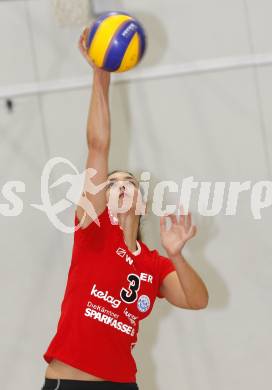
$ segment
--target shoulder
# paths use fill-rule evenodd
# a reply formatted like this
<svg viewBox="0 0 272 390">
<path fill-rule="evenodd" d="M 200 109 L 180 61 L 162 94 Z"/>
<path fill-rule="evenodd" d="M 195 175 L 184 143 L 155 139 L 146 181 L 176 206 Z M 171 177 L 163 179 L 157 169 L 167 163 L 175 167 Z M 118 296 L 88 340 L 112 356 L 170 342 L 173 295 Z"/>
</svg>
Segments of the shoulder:
<svg viewBox="0 0 272 390">
<path fill-rule="evenodd" d="M 74 215 L 74 219 L 75 235 L 85 235 L 89 233 L 95 234 L 96 233 L 101 233 L 104 231 L 111 231 L 114 224 L 114 220 L 113 220 L 107 205 L 104 209 L 97 214 L 94 209 L 90 211 L 92 211 L 93 217 L 86 213 L 85 217 L 79 220 L 76 209 Z"/>
<path fill-rule="evenodd" d="M 153 258 L 156 256 L 156 252 L 158 253 L 156 249 L 150 249 L 150 248 L 146 243 L 141 240 L 138 240 L 139 243 L 141 247 L 141 253 L 145 255 L 146 256 Z"/>
<path fill-rule="evenodd" d="M 161 255 L 157 249 L 151 249 L 147 244 L 142 241 L 139 241 L 139 242 L 141 246 L 141 252 L 144 256 L 144 257 L 149 264 L 152 264 L 153 268 L 158 268 Z"/>
<path fill-rule="evenodd" d="M 162 278 L 167 274 L 170 272 L 175 270 L 175 267 L 172 261 L 167 257 L 161 254 L 157 249 L 152 249 L 154 250 L 150 250 L 150 256 L 158 273 L 161 277 Z"/>
</svg>

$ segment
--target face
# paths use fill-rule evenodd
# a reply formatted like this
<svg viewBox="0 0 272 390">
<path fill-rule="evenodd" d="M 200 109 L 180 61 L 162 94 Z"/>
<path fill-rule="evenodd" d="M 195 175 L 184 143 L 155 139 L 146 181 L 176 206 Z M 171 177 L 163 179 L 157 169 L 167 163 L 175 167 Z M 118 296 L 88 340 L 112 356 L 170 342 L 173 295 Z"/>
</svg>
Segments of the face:
<svg viewBox="0 0 272 390">
<path fill-rule="evenodd" d="M 110 201 L 114 202 L 114 206 L 118 204 L 118 208 L 121 208 L 123 206 L 129 208 L 128 212 L 135 210 L 137 202 L 137 198 L 139 197 L 138 201 L 142 202 L 142 197 L 137 179 L 133 176 L 126 172 L 119 171 L 115 172 L 108 176 L 108 180 L 106 188 L 106 193 L 107 203 Z M 114 209 L 116 207 L 111 206 L 111 209 Z"/>
</svg>

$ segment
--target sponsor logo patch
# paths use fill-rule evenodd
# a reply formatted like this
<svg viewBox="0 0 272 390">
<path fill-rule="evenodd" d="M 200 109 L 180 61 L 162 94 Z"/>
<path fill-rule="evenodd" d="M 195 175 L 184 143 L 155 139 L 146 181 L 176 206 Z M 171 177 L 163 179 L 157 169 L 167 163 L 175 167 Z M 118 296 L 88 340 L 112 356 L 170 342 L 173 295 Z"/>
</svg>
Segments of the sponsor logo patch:
<svg viewBox="0 0 272 390">
<path fill-rule="evenodd" d="M 138 300 L 137 305 L 138 310 L 142 312 L 145 312 L 149 309 L 150 305 L 150 300 L 148 296 L 146 295 L 141 295 Z"/>
</svg>

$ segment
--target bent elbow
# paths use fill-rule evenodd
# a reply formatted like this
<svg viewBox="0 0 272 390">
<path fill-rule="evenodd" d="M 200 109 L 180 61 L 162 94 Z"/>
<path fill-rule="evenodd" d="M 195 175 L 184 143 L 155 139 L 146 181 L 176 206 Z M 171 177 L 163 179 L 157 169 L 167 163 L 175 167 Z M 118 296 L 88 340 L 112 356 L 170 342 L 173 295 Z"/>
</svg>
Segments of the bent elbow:
<svg viewBox="0 0 272 390">
<path fill-rule="evenodd" d="M 191 309 L 198 310 L 205 309 L 208 305 L 209 302 L 209 298 L 208 294 L 207 294 L 204 299 L 202 299 L 195 303 L 190 305 L 191 307 Z"/>
</svg>

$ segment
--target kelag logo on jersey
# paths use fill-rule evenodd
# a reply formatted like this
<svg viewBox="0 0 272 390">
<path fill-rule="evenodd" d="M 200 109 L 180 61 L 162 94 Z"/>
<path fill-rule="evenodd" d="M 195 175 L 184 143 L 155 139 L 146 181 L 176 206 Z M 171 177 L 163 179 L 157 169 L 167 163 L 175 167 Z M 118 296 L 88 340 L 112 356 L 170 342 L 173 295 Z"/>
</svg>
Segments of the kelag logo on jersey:
<svg viewBox="0 0 272 390">
<path fill-rule="evenodd" d="M 145 312 L 149 309 L 150 305 L 150 300 L 148 296 L 146 295 L 141 295 L 138 300 L 137 305 L 137 306 L 139 310 L 139 311 L 144 312 Z"/>
</svg>

